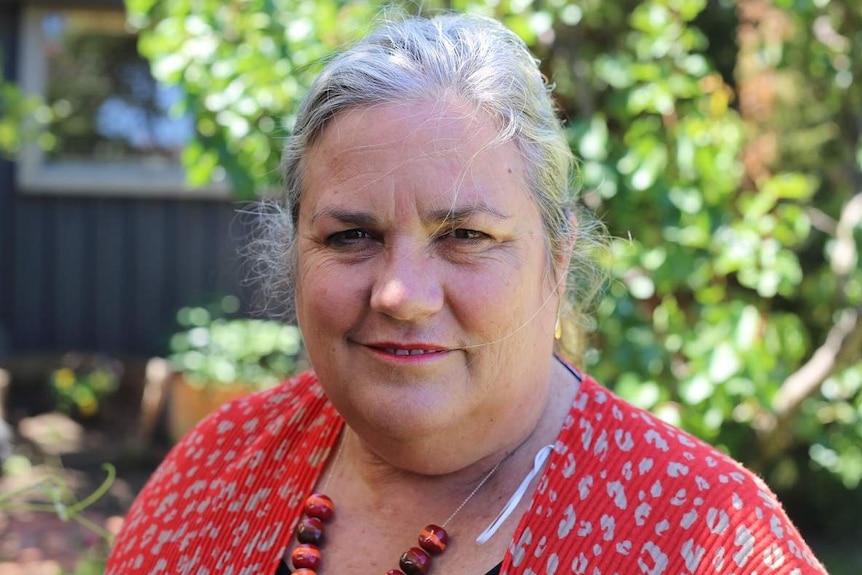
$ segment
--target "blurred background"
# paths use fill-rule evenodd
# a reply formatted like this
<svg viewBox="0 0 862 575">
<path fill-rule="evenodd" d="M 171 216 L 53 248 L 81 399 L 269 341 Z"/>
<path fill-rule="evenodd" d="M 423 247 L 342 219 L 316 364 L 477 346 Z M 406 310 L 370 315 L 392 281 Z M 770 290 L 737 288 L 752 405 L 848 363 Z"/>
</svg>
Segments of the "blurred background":
<svg viewBox="0 0 862 575">
<path fill-rule="evenodd" d="M 566 327 L 569 347 L 584 368 L 627 399 L 719 446 L 764 477 L 834 575 L 862 573 L 862 57 L 862 4 L 856 0 L 464 0 L 384 3 L 370 0 L 73 0 L 0 0 L 0 460 L 0 574 L 101 574 L 110 537 L 135 493 L 177 436 L 218 402 L 271 384 L 305 366 L 297 329 L 275 318 L 264 320 L 252 285 L 255 271 L 239 254 L 253 234 L 252 201 L 277 194 L 279 149 L 291 129 L 296 104 L 327 54 L 367 31 L 387 13 L 459 9 L 497 17 L 522 36 L 542 62 L 579 163 L 578 182 L 584 204 L 606 223 L 613 245 L 602 257 L 612 279 L 590 325 Z"/>
</svg>

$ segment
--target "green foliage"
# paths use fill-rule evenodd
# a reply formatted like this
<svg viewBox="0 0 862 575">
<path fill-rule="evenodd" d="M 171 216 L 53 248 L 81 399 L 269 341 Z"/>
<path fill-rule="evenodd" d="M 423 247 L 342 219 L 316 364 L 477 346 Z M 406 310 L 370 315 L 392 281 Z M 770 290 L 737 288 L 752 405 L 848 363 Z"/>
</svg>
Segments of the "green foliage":
<svg viewBox="0 0 862 575">
<path fill-rule="evenodd" d="M 862 436 L 862 403 L 859 399 L 862 388 L 862 365 L 857 364 L 828 379 L 823 386 L 820 394 L 810 399 L 803 407 L 803 418 L 800 427 L 804 428 L 805 436 L 818 438 L 810 447 L 809 453 L 812 460 L 817 464 L 841 477 L 848 488 L 854 488 L 862 474 L 862 444 L 856 438 Z"/>
<path fill-rule="evenodd" d="M 59 468 L 48 468 L 48 473 L 42 477 L 19 488 L 12 489 L 0 494 L 0 512 L 34 511 L 54 514 L 63 521 L 75 521 L 90 530 L 104 543 L 110 542 L 113 537 L 111 533 L 83 515 L 83 512 L 106 494 L 116 479 L 116 470 L 113 465 L 106 463 L 102 465 L 106 475 L 105 480 L 84 498 L 79 500 L 61 474 Z M 27 475 L 32 469 L 29 461 L 21 455 L 14 455 L 4 462 L 3 473 L 9 475 Z"/>
<path fill-rule="evenodd" d="M 291 113 L 318 68 L 316 64 L 328 53 L 352 37 L 352 33 L 366 25 L 376 8 L 366 3 L 306 2 L 299 0 L 254 0 L 225 2 L 217 0 L 162 2 L 154 0 L 127 0 L 131 25 L 144 28 L 138 48 L 150 60 L 154 76 L 162 82 L 181 85 L 186 96 L 179 112 L 192 112 L 199 138 L 187 146 L 183 159 L 191 184 L 205 185 L 216 170 L 226 170 L 237 194 L 247 198 L 278 186 L 278 165 L 282 142 L 293 122 Z"/>
<path fill-rule="evenodd" d="M 62 358 L 61 367 L 52 371 L 49 377 L 49 385 L 59 410 L 68 414 L 88 418 L 97 414 L 105 400 L 118 389 L 123 366 L 118 361 L 99 355 L 68 354 Z"/>
<path fill-rule="evenodd" d="M 7 514 L 39 512 L 53 514 L 65 522 L 73 521 L 84 526 L 91 535 L 85 542 L 85 548 L 81 549 L 76 559 L 74 568 L 69 575 L 100 575 L 104 573 L 108 554 L 114 535 L 106 529 L 85 516 L 84 512 L 107 493 L 116 479 L 116 470 L 112 464 L 101 465 L 106 475 L 105 480 L 83 499 L 78 499 L 70 486 L 61 473 L 62 468 L 50 464 L 41 478 L 26 482 L 23 486 L 0 493 L 0 512 Z M 29 460 L 22 455 L 14 455 L 3 463 L 2 474 L 10 477 L 31 475 L 34 470 Z"/>
<path fill-rule="evenodd" d="M 609 265 L 613 278 L 587 361 L 588 370 L 629 399 L 725 448 L 781 485 L 792 483 L 808 465 L 824 467 L 852 487 L 862 481 L 862 396 L 859 381 L 858 323 L 836 332 L 862 303 L 861 223 L 850 208 L 862 185 L 861 99 L 862 54 L 862 5 L 848 0 L 777 2 L 764 27 L 737 19 L 753 17 L 742 5 L 702 0 L 582 1 L 452 0 L 446 6 L 496 16 L 527 40 L 553 84 L 572 145 L 578 156 L 585 202 L 602 216 L 615 239 Z M 276 187 L 280 142 L 289 133 L 295 107 L 324 54 L 363 32 L 383 4 L 373 1 L 228 0 L 127 0 L 131 22 L 142 30 L 140 46 L 159 80 L 179 84 L 187 95 L 184 107 L 196 116 L 199 138 L 187 148 L 185 160 L 195 183 L 205 182 L 215 170 L 225 170 L 244 198 Z M 812 378 L 803 366 L 825 358 L 827 366 Z M 810 459 L 786 458 L 801 446 Z M 801 396 L 790 388 L 802 379 Z M 841 345 L 814 350 L 837 339 Z M 442 6 L 428 2 L 425 12 Z"/>
<path fill-rule="evenodd" d="M 259 389 L 275 385 L 306 367 L 300 333 L 296 326 L 275 321 L 214 317 L 214 312 L 204 307 L 182 308 L 177 315 L 178 322 L 184 329 L 171 337 L 169 361 L 174 371 L 183 374 L 189 383 L 203 387 L 210 386 L 240 384 Z"/>
<path fill-rule="evenodd" d="M 70 575 L 104 575 L 107 563 L 106 554 L 103 552 L 91 550 L 86 550 L 82 555 L 77 558 L 74 568 L 71 572 L 66 572 Z"/>
<path fill-rule="evenodd" d="M 22 146 L 28 142 L 34 141 L 43 148 L 50 148 L 54 143 L 54 138 L 42 129 L 51 121 L 52 111 L 41 103 L 40 99 L 23 93 L 19 86 L 9 81 L 0 74 L 0 156 L 13 157 L 19 152 Z M 0 65 L 3 60 L 3 53 L 0 51 Z"/>
</svg>

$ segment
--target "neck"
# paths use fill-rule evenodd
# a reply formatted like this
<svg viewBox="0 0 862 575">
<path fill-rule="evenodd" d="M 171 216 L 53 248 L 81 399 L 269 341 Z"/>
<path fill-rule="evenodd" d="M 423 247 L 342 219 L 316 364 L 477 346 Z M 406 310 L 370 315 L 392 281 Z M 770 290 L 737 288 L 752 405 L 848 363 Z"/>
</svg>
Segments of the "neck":
<svg viewBox="0 0 862 575">
<path fill-rule="evenodd" d="M 453 510 L 485 478 L 504 464 L 513 453 L 493 454 L 457 471 L 441 474 L 425 474 L 406 470 L 391 464 L 378 455 L 349 427 L 345 426 L 338 448 L 341 452 L 334 461 L 326 481 L 339 491 L 339 486 L 352 485 L 354 489 L 361 489 L 370 506 L 380 505 L 395 498 L 415 501 L 432 500 L 438 503 L 441 510 L 451 506 Z M 444 516 L 437 521 L 443 521 Z"/>
<path fill-rule="evenodd" d="M 407 568 L 419 549 L 406 550 L 423 524 L 438 524 L 451 534 L 447 552 L 434 557 L 434 572 L 461 575 L 487 571 L 504 557 L 522 516 L 528 510 L 538 480 L 525 479 L 533 468 L 533 459 L 541 447 L 554 443 L 578 389 L 578 382 L 565 367 L 555 361 L 553 384 L 543 400 L 543 406 L 535 425 L 522 436 L 516 436 L 506 449 L 490 449 L 474 460 L 451 471 L 431 474 L 404 469 L 379 456 L 360 435 L 347 426 L 318 488 L 333 498 L 337 510 L 335 520 L 327 525 L 326 561 L 347 571 L 370 572 L 397 565 L 400 557 L 405 572 L 414 572 Z M 429 531 L 436 534 L 438 528 L 432 525 L 421 532 L 419 543 L 427 550 L 423 538 Z M 451 451 L 463 446 L 471 448 L 479 441 L 447 444 Z M 505 505 L 509 509 L 498 523 L 498 514 Z M 482 545 L 475 539 L 482 533 Z M 510 499 L 517 490 L 519 499 Z M 487 530 L 493 524 L 493 534 Z"/>
</svg>

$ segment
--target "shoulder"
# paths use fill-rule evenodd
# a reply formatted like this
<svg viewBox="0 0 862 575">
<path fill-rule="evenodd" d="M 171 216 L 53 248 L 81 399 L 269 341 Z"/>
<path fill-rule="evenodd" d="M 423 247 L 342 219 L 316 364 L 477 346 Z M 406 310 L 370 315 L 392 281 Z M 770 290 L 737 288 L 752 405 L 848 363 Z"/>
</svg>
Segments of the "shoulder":
<svg viewBox="0 0 862 575">
<path fill-rule="evenodd" d="M 572 454 L 587 453 L 604 468 L 620 465 L 627 475 L 628 463 L 637 464 L 636 476 L 651 475 L 663 471 L 670 478 L 703 475 L 718 477 L 723 473 L 737 473 L 760 481 L 725 453 L 684 431 L 625 401 L 586 376 L 559 436 L 559 450 Z"/>
<path fill-rule="evenodd" d="M 259 440 L 262 435 L 278 435 L 287 427 L 310 423 L 324 412 L 328 403 L 313 371 L 308 371 L 297 375 L 272 388 L 248 394 L 227 402 L 204 419 L 179 441 L 169 455 L 167 461 L 189 455 L 202 449 L 209 449 L 215 446 L 229 446 L 238 450 L 248 444 Z"/>
<path fill-rule="evenodd" d="M 275 387 L 246 395 L 230 401 L 206 417 L 176 444 L 149 481 L 148 489 L 164 480 L 167 475 L 195 476 L 218 473 L 221 467 L 212 463 L 230 464 L 250 454 L 260 452 L 276 441 L 295 443 L 307 436 L 307 432 L 327 423 L 336 415 L 320 387 L 313 371 L 308 371 L 291 378 Z"/>
<path fill-rule="evenodd" d="M 710 572 L 757 571 L 762 567 L 786 566 L 774 573 L 819 573 L 823 572 L 776 499 L 761 479 L 717 449 L 631 405 L 586 377 L 557 440 L 555 452 L 535 496 L 530 538 L 542 541 L 548 555 L 591 573 L 614 573 L 603 568 L 626 560 L 635 561 L 643 571 L 654 573 L 697 573 L 709 566 Z"/>
<path fill-rule="evenodd" d="M 135 500 L 112 551 L 107 573 L 150 573 L 157 563 L 173 568 L 188 560 L 189 549 L 209 549 L 212 553 L 228 544 L 205 535 L 209 531 L 231 532 L 245 525 L 242 537 L 235 537 L 230 545 L 246 545 L 260 529 L 248 529 L 255 522 L 266 523 L 273 537 L 282 537 L 298 503 L 295 494 L 310 488 L 340 428 L 341 420 L 322 392 L 313 373 L 307 371 L 274 388 L 235 399 L 207 417 L 176 444 Z M 261 548 L 258 555 L 265 560 L 265 550 Z"/>
</svg>

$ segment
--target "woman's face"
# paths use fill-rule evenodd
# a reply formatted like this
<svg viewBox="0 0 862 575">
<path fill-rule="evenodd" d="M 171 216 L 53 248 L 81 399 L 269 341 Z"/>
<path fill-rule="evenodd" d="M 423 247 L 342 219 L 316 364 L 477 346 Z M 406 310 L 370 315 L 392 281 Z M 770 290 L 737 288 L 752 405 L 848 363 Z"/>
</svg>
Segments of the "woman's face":
<svg viewBox="0 0 862 575">
<path fill-rule="evenodd" d="M 503 436 L 535 421 L 544 405 L 552 360 L 553 332 L 561 287 L 551 265 L 538 209 L 527 190 L 522 159 L 514 143 L 495 144 L 492 118 L 451 101 L 444 103 L 389 104 L 353 110 L 332 119 L 304 161 L 304 183 L 298 222 L 297 313 L 311 361 L 330 400 L 361 437 L 385 444 L 423 436 L 429 440 L 504 443 Z"/>
</svg>

